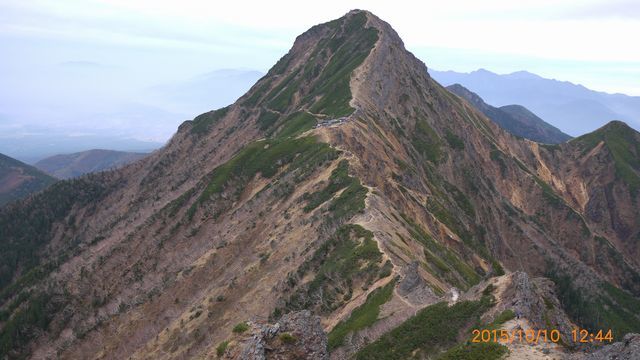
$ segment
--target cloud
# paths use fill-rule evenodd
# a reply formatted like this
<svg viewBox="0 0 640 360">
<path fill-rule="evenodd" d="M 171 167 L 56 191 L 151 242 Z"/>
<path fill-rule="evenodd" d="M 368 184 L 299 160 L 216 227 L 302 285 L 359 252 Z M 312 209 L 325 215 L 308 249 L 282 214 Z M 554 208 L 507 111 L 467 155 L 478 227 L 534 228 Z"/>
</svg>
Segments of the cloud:
<svg viewBox="0 0 640 360">
<path fill-rule="evenodd" d="M 303 7 L 296 1 L 280 1 L 258 2 L 236 1 L 217 2 L 200 0 L 167 1 L 149 0 L 86 0 L 81 2 L 65 0 L 28 2 L 11 0 L 0 8 L 6 14 L 0 23 L 0 32 L 114 44 L 137 48 L 146 47 L 245 55 L 257 49 L 268 49 L 285 53 L 295 36 L 312 25 L 338 17 L 354 7 L 369 9 L 391 23 L 409 46 L 451 47 L 461 49 L 474 49 L 549 58 L 608 61 L 620 60 L 640 61 L 640 47 L 631 48 L 621 41 L 610 41 L 624 34 L 640 33 L 640 5 L 627 0 L 613 2 L 601 0 L 524 0 L 516 1 L 494 0 L 477 1 L 467 0 L 454 0 L 446 2 L 423 2 L 407 3 L 405 7 L 386 1 L 331 0 L 308 3 Z"/>
<path fill-rule="evenodd" d="M 115 67 L 112 65 L 108 65 L 92 61 L 80 60 L 73 60 L 69 61 L 66 61 L 58 63 L 58 66 L 65 68 L 82 69 L 109 69 Z"/>
<path fill-rule="evenodd" d="M 94 1 L 90 0 L 80 2 L 61 0 L 54 3 L 47 1 L 38 1 L 34 3 L 20 2 L 10 2 L 0 5 L 0 32 L 8 35 L 38 37 L 54 39 L 73 40 L 137 47 L 151 47 L 226 52 L 241 51 L 246 47 L 258 48 L 287 46 L 288 42 L 266 34 L 262 28 L 258 31 L 247 26 L 217 21 L 195 21 L 191 18 L 159 13 L 154 10 L 158 4 L 143 2 L 131 2 L 139 5 L 146 4 L 148 11 L 144 12 L 138 7 L 125 6 L 126 3 Z"/>
<path fill-rule="evenodd" d="M 575 8 L 566 10 L 560 14 L 559 18 L 576 19 L 619 19 L 632 20 L 636 22 L 640 21 L 640 3 L 636 0 L 620 0 L 616 1 L 605 1 L 578 6 Z"/>
</svg>

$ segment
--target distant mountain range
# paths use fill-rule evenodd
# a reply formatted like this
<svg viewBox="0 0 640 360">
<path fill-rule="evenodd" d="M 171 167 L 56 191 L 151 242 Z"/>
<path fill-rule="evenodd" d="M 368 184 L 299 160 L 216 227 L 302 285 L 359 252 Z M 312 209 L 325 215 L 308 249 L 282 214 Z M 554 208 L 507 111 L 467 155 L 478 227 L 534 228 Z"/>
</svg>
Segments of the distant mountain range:
<svg viewBox="0 0 640 360">
<path fill-rule="evenodd" d="M 248 90 L 264 73 L 256 70 L 240 69 L 219 69 L 179 81 L 164 82 L 136 90 L 129 89 L 127 95 L 117 96 L 118 90 L 105 91 L 98 102 L 92 97 L 84 98 L 75 93 L 56 93 L 55 99 L 44 96 L 38 101 L 20 102 L 16 95 L 0 92 L 0 152 L 17 159 L 32 164 L 46 157 L 64 153 L 71 153 L 98 148 L 103 148 L 121 151 L 146 152 L 159 148 L 181 122 L 203 112 L 229 105 Z M 63 72 L 67 77 L 55 80 L 59 82 L 68 81 L 77 82 L 87 77 L 94 78 L 97 83 L 112 81 L 114 69 L 102 67 L 86 62 L 65 63 Z M 71 68 L 82 71 L 68 73 Z M 71 98 L 78 100 L 70 103 Z"/>
<path fill-rule="evenodd" d="M 16 200 L 43 189 L 56 181 L 56 179 L 31 166 L 0 153 L 0 207 L 11 201 Z"/>
<path fill-rule="evenodd" d="M 258 70 L 246 69 L 219 69 L 181 81 L 166 82 L 140 90 L 125 101 L 111 98 L 109 105 L 86 103 L 81 110 L 74 104 L 57 107 L 55 113 L 45 108 L 14 102 L 12 98 L 4 99 L 5 103 L 0 105 L 0 152 L 30 164 L 55 154 L 79 152 L 94 148 L 104 148 L 122 151 L 144 152 L 157 149 L 179 123 L 197 114 L 228 105 L 249 89 L 264 73 Z M 515 104 L 522 105 L 551 125 L 572 136 L 578 136 L 594 130 L 615 119 L 623 120 L 636 129 L 640 129 L 640 98 L 619 94 L 613 95 L 595 91 L 568 82 L 546 79 L 534 74 L 522 71 L 506 75 L 500 75 L 484 70 L 462 73 L 429 69 L 435 80 L 446 86 L 458 83 L 481 97 L 487 103 L 497 107 Z M 50 121 L 61 124 L 68 120 L 72 124 L 64 128 L 54 128 L 49 124 L 40 120 L 46 113 Z M 33 110 L 31 115 L 20 115 L 25 107 Z M 107 78 L 112 68 L 99 79 Z M 102 130 L 96 130 L 94 124 L 100 124 Z M 141 141 L 135 139 L 154 139 L 154 141 Z M 89 64 L 71 64 L 84 66 L 84 71 Z"/>
<path fill-rule="evenodd" d="M 140 159 L 148 155 L 147 153 L 126 152 L 100 149 L 95 149 L 76 153 L 56 155 L 46 158 L 37 162 L 34 166 L 43 171 L 51 175 L 61 179 L 66 179 L 76 177 L 88 173 L 101 171 L 120 167 Z"/>
<path fill-rule="evenodd" d="M 498 108 L 485 103 L 481 97 L 459 84 L 455 84 L 447 87 L 448 90 L 466 100 L 492 120 L 506 130 L 513 134 L 524 138 L 543 143 L 555 144 L 564 142 L 572 138 L 571 137 L 543 120 L 521 105 L 507 105 Z"/>
<path fill-rule="evenodd" d="M 591 90 L 581 85 L 574 84 L 570 82 L 549 79 L 524 71 L 501 75 L 482 69 L 468 73 L 462 73 L 451 71 L 437 71 L 429 68 L 429 74 L 444 86 L 448 86 L 457 83 L 478 94 L 488 103 L 497 106 L 519 104 L 524 106 L 549 123 L 572 136 L 578 136 L 596 129 L 613 120 L 623 120 L 636 129 L 640 129 L 640 97 L 620 94 L 611 94 Z"/>
<path fill-rule="evenodd" d="M 60 154 L 67 154 L 84 151 L 97 148 L 109 149 L 119 151 L 145 153 L 150 152 L 161 147 L 164 143 L 148 141 L 144 141 L 128 138 L 120 138 L 116 136 L 109 135 L 71 134 L 66 135 L 57 133 L 38 132 L 34 134 L 30 134 L 26 136 L 4 137 L 0 137 L 0 152 L 23 162 L 30 164 L 34 164 L 42 159 Z"/>
</svg>

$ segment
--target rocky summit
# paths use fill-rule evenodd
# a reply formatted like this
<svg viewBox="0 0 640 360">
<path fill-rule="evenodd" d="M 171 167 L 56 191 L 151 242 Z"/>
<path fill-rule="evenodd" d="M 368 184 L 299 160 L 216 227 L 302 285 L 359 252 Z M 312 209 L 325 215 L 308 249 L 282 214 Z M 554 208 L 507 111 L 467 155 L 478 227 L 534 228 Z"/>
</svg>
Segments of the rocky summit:
<svg viewBox="0 0 640 360">
<path fill-rule="evenodd" d="M 470 104 L 431 79 L 424 64 L 404 48 L 403 42 L 389 25 L 369 12 L 355 10 L 336 20 L 317 25 L 297 37 L 293 46 L 238 102 L 183 123 L 165 147 L 123 168 L 63 181 L 0 212 L 0 358 L 67 359 L 366 359 L 557 358 L 626 356 L 636 345 L 640 325 L 640 135 L 620 121 L 559 145 L 542 144 L 511 135 Z M 558 331 L 557 341 L 473 341 L 473 330 Z M 583 343 L 571 334 L 577 326 L 595 333 L 611 329 L 611 341 Z"/>
</svg>

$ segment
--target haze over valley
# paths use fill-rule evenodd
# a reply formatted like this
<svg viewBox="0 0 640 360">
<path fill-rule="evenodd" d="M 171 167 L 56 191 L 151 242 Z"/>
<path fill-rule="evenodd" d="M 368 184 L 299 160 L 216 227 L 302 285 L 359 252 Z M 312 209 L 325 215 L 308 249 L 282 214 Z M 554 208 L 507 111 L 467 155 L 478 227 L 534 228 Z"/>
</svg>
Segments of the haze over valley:
<svg viewBox="0 0 640 360">
<path fill-rule="evenodd" d="M 0 42 L 8 55 L 0 61 L 0 73 L 4 86 L 0 90 L 0 152 L 30 164 L 49 156 L 99 148 L 124 151 L 147 152 L 162 146 L 173 134 L 180 123 L 203 112 L 231 104 L 270 68 L 308 24 L 339 16 L 345 4 L 334 6 L 314 4 L 312 10 L 289 16 L 268 6 L 254 4 L 257 13 L 270 14 L 263 18 L 246 14 L 241 2 L 227 4 L 215 10 L 211 4 L 193 0 L 181 8 L 168 3 L 151 11 L 142 4 L 111 3 L 95 0 L 79 4 L 66 1 L 36 4 L 8 0 L 0 6 L 4 24 L 0 31 Z M 554 6 L 541 2 L 513 5 L 497 0 L 481 4 L 470 2 L 464 6 L 430 7 L 425 4 L 411 12 L 401 11 L 387 4 L 370 5 L 393 18 L 409 49 L 427 64 L 432 75 L 445 86 L 458 82 L 479 95 L 491 106 L 522 105 L 547 122 L 574 137 L 594 130 L 611 120 L 621 120 L 638 130 L 638 100 L 622 96 L 598 95 L 581 87 L 559 82 L 536 80 L 537 76 L 584 85 L 588 89 L 639 96 L 640 90 L 631 79 L 640 77 L 640 62 L 635 50 L 606 40 L 614 25 L 632 27 L 634 22 L 624 16 L 634 12 L 612 5 L 604 12 L 596 1 L 578 6 L 572 0 Z M 591 42 L 588 46 L 574 40 L 575 44 L 568 45 L 571 34 L 557 31 L 542 44 L 540 34 L 567 23 Z M 521 38 L 506 48 L 501 42 L 500 26 L 508 27 Z M 516 74 L 479 78 L 478 68 L 490 69 L 494 74 Z M 499 10 L 506 15 L 491 20 L 484 16 Z M 247 17 L 225 19 L 226 15 L 243 12 Z M 443 26 L 460 30 L 444 33 L 434 30 Z M 483 36 L 481 46 L 468 34 Z M 526 8 L 535 17 L 537 22 L 528 20 Z M 457 71 L 457 75 L 441 73 L 445 70 Z M 597 19 L 603 25 L 593 26 Z M 591 31 L 601 29 L 597 36 Z"/>
</svg>

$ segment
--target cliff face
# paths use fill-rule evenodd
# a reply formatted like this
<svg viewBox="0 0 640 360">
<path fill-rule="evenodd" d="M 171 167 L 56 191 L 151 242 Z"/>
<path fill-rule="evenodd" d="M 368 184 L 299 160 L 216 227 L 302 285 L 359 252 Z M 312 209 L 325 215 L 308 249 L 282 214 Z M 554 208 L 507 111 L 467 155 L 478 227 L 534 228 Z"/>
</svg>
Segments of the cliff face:
<svg viewBox="0 0 640 360">
<path fill-rule="evenodd" d="M 639 292 L 637 253 L 639 228 L 636 184 L 638 133 L 631 133 L 620 148 L 615 134 L 595 135 L 558 146 L 545 146 L 512 137 L 464 101 L 429 78 L 424 64 L 408 53 L 392 27 L 368 12 L 354 10 L 340 19 L 315 26 L 297 38 L 291 50 L 237 103 L 185 122 L 165 148 L 136 163 L 109 173 L 65 183 L 0 214 L 3 224 L 16 223 L 16 219 L 34 219 L 38 210 L 45 221 L 8 227 L 0 240 L 13 250 L 0 256 L 16 266 L 3 269 L 2 308 L 8 314 L 2 326 L 2 354 L 30 354 L 35 358 L 176 358 L 236 356 L 255 344 L 237 334 L 260 334 L 262 346 L 309 351 L 294 340 L 310 338 L 292 326 L 290 339 L 264 335 L 260 329 L 301 317 L 316 315 L 328 335 L 327 346 L 334 359 L 368 351 L 368 344 L 407 322 L 441 308 L 440 301 L 447 301 L 471 320 L 480 315 L 493 322 L 501 296 L 485 289 L 491 277 L 516 270 L 553 279 L 538 282 L 552 298 L 556 294 L 572 320 L 589 326 L 614 326 L 619 334 L 640 329 L 635 306 Z M 433 348 L 419 344 L 419 353 L 428 355 L 464 340 L 454 337 Z M 477 295 L 472 302 L 459 302 L 463 292 Z M 563 311 L 555 317 L 568 324 Z M 460 320 L 460 330 L 472 325 Z"/>
</svg>

